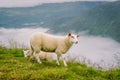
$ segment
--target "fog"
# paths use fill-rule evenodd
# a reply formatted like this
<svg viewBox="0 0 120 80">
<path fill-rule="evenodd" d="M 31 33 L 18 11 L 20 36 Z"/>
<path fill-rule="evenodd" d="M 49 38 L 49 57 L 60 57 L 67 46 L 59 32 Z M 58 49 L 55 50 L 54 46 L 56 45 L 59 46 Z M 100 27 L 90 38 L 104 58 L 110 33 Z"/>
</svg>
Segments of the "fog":
<svg viewBox="0 0 120 80">
<path fill-rule="evenodd" d="M 40 31 L 41 32 L 45 32 L 49 30 L 46 28 L 33 28 L 35 29 L 31 28 L 26 28 L 16 29 L 12 29 L 0 28 L 0 44 L 5 46 L 10 47 L 15 43 L 20 44 L 21 44 L 21 47 L 23 43 L 27 48 L 29 45 L 29 38 L 32 33 Z M 12 42 L 13 44 L 11 44 L 11 40 Z"/>
<path fill-rule="evenodd" d="M 119 43 L 114 40 L 110 38 L 108 38 L 97 36 L 89 36 L 84 34 L 81 34 L 80 38 L 79 36 L 79 43 L 74 45 L 73 46 L 67 53 L 67 55 L 68 55 L 73 58 L 80 58 L 76 60 L 80 61 L 83 57 L 83 56 L 88 60 L 90 60 L 90 62 L 100 64 L 100 65 L 106 67 L 104 66 L 109 67 L 111 64 L 111 66 L 115 66 L 117 63 L 116 58 L 115 60 L 114 54 L 120 53 L 120 43 Z M 48 30 L 49 29 L 39 28 L 28 28 L 14 29 L 10 29 L 0 28 L 0 44 L 8 47 L 11 47 L 14 42 L 15 42 L 19 44 L 24 44 L 27 48 L 29 45 L 29 38 L 31 34 L 38 31 L 43 32 L 47 32 Z M 11 41 L 13 42 L 11 45 Z"/>
<path fill-rule="evenodd" d="M 120 43 L 119 43 L 114 40 L 110 38 L 104 38 L 99 36 L 95 37 L 97 36 L 84 36 L 86 35 L 82 36 L 79 38 L 79 43 L 78 45 L 74 45 L 68 52 L 70 55 L 71 57 L 74 53 L 74 56 L 78 57 L 79 59 L 80 57 L 80 62 L 85 56 L 85 60 L 86 58 L 89 62 L 90 60 L 90 63 L 95 64 L 100 64 L 98 65 L 105 68 L 116 67 L 114 66 L 118 65 L 116 60 L 115 58 L 115 54 L 117 55 L 118 52 L 120 54 Z M 120 59 L 120 55 L 119 56 Z"/>
</svg>

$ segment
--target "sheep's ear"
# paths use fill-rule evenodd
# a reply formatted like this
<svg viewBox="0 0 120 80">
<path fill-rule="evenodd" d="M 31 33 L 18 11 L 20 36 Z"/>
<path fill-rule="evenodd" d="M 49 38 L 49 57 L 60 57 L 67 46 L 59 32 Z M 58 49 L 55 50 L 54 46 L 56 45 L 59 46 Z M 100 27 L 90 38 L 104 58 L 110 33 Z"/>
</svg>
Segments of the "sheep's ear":
<svg viewBox="0 0 120 80">
<path fill-rule="evenodd" d="M 68 33 L 68 37 L 71 36 L 71 33 Z"/>
<path fill-rule="evenodd" d="M 77 37 L 80 37 L 80 34 L 78 34 Z"/>
</svg>

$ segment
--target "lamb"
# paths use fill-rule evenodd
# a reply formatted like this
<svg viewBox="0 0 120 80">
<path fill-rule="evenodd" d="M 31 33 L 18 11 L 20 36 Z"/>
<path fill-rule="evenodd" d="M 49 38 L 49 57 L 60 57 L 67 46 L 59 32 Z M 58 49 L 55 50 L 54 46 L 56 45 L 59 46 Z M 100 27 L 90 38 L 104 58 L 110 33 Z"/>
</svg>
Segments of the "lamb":
<svg viewBox="0 0 120 80">
<path fill-rule="evenodd" d="M 54 53 L 49 52 L 45 52 L 41 51 L 38 55 L 40 58 L 41 59 L 45 59 L 50 62 L 56 60 L 57 60 L 57 55 Z"/>
<path fill-rule="evenodd" d="M 57 58 L 57 57 L 55 53 L 45 52 L 42 51 L 38 54 L 34 54 L 40 58 L 38 59 L 45 59 L 50 62 L 58 59 Z M 30 54 L 30 50 L 23 50 L 24 56 L 25 57 L 31 57 L 33 55 Z"/>
<path fill-rule="evenodd" d="M 34 55 L 40 53 L 40 51 L 51 52 L 55 52 L 57 55 L 57 59 L 56 63 L 59 65 L 60 65 L 59 60 L 61 55 L 66 53 L 71 47 L 74 43 L 77 44 L 78 42 L 78 37 L 81 35 L 76 35 L 69 33 L 65 36 L 55 36 L 48 34 L 39 32 L 35 32 L 37 33 L 32 34 L 30 38 L 30 53 L 36 58 L 38 63 L 42 63 L 41 62 L 38 56 Z M 65 66 L 67 66 L 65 59 L 63 58 L 64 67 Z"/>
</svg>

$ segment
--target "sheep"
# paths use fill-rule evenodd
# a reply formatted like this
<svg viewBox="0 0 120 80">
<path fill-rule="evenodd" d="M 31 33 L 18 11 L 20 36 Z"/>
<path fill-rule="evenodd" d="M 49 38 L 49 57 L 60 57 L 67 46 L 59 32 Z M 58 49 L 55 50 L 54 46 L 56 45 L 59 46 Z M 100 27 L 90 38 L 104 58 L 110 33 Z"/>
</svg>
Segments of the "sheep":
<svg viewBox="0 0 120 80">
<path fill-rule="evenodd" d="M 45 59 L 50 62 L 58 59 L 57 58 L 57 57 L 55 53 L 45 52 L 41 51 L 39 54 L 35 54 L 37 57 L 38 55 L 40 59 Z M 30 54 L 30 50 L 23 50 L 24 56 L 25 57 L 31 57 L 33 55 Z"/>
<path fill-rule="evenodd" d="M 77 35 L 69 33 L 65 36 L 56 36 L 45 33 L 38 32 L 34 33 L 33 33 L 30 38 L 30 51 L 33 56 L 35 56 L 35 59 L 36 57 L 38 63 L 42 63 L 41 62 L 38 56 L 34 55 L 40 52 L 41 50 L 47 52 L 55 52 L 57 55 L 57 59 L 56 63 L 59 65 L 60 65 L 59 60 L 61 55 L 66 53 L 71 47 L 74 43 L 77 44 L 78 42 L 78 37 L 81 35 Z M 65 66 L 67 66 L 65 59 L 63 58 L 64 67 Z"/>
</svg>

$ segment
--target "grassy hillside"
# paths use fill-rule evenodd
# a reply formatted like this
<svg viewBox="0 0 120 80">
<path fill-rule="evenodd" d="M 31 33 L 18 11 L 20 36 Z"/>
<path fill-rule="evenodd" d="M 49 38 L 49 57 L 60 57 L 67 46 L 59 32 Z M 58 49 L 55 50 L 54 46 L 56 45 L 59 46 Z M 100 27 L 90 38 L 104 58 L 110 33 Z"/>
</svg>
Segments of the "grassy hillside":
<svg viewBox="0 0 120 80">
<path fill-rule="evenodd" d="M 9 49 L 2 47 L 0 47 L 0 80 L 120 80 L 120 69 L 114 69 L 106 71 L 97 70 L 92 67 L 88 67 L 84 64 L 76 63 L 68 63 L 68 67 L 64 67 L 63 65 L 59 66 L 57 66 L 55 62 L 50 62 L 44 61 L 41 65 L 37 63 L 34 61 L 29 60 L 28 58 L 24 58 L 23 54 L 22 49 Z"/>
</svg>

